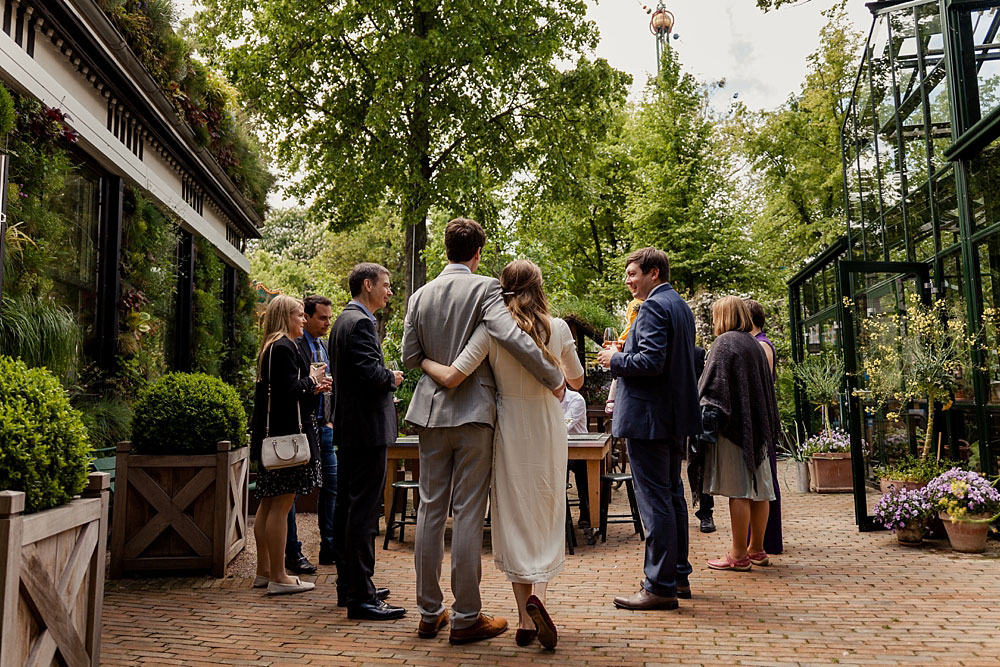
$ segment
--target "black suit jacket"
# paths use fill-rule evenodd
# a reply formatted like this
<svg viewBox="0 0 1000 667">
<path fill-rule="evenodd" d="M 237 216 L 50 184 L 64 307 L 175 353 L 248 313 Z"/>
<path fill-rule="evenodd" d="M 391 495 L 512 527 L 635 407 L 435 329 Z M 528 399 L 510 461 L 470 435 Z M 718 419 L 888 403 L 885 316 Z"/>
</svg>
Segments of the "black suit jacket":
<svg viewBox="0 0 1000 667">
<path fill-rule="evenodd" d="M 386 446 L 395 442 L 398 432 L 395 408 L 392 400 L 395 389 L 392 372 L 386 368 L 375 326 L 363 309 L 354 304 L 349 304 L 333 323 L 330 335 L 329 348 L 334 382 L 333 441 L 337 447 Z"/>
<path fill-rule="evenodd" d="M 611 366 L 612 375 L 618 378 L 612 432 L 616 437 L 657 440 L 701 434 L 701 423 L 694 357 L 694 322 L 692 311 L 668 282 L 659 287 L 643 302 L 622 353 L 613 355 Z"/>
<path fill-rule="evenodd" d="M 327 399 L 323 402 L 324 406 L 324 411 L 323 415 L 317 415 L 317 425 L 321 426 L 332 421 L 333 397 L 333 393 L 323 395 Z M 305 335 L 294 340 L 300 350 L 311 362 L 314 358 L 313 351 L 309 345 Z M 329 352 L 328 341 L 323 339 L 317 339 L 319 343 L 327 354 L 327 359 L 330 359 Z M 320 403 L 319 395 L 317 395 L 317 405 Z M 330 362 L 331 374 L 332 372 L 332 359 Z"/>
<path fill-rule="evenodd" d="M 300 411 L 302 430 L 307 436 L 313 460 L 319 459 L 318 439 L 314 417 L 318 406 L 318 399 L 314 391 L 314 385 L 309 376 L 310 360 L 293 341 L 286 337 L 273 343 L 264 353 L 261 371 L 262 379 L 256 383 L 253 419 L 251 427 L 251 454 L 259 461 L 261 444 L 265 436 L 268 399 L 268 384 L 271 384 L 270 435 L 285 435 L 299 432 L 299 424 L 295 413 L 297 406 Z"/>
</svg>

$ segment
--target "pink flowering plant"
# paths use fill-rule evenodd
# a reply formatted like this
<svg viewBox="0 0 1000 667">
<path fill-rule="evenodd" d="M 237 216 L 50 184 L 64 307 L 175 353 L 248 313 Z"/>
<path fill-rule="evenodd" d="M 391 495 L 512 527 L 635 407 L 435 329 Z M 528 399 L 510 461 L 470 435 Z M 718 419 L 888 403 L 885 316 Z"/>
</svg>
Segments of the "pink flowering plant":
<svg viewBox="0 0 1000 667">
<path fill-rule="evenodd" d="M 922 525 L 932 514 L 934 509 L 926 494 L 924 489 L 910 490 L 893 488 L 890 492 L 882 496 L 873 509 L 873 515 L 885 528 L 895 532 L 908 526 Z"/>
<path fill-rule="evenodd" d="M 925 489 L 928 498 L 934 509 L 948 514 L 953 522 L 963 521 L 970 522 L 990 522 L 1000 516 L 1000 492 L 984 477 L 976 472 L 968 471 L 955 467 L 931 480 Z"/>
</svg>

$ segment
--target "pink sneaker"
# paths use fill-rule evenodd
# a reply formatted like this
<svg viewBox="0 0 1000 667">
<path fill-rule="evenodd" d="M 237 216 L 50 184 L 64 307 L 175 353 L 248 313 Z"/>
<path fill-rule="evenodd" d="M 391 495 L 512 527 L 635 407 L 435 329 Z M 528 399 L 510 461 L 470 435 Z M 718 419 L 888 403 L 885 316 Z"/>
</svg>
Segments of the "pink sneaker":
<svg viewBox="0 0 1000 667">
<path fill-rule="evenodd" d="M 734 560 L 728 552 L 724 558 L 707 561 L 708 566 L 712 569 L 721 570 L 750 571 L 752 567 L 750 558 L 746 557 L 741 560 Z"/>
<path fill-rule="evenodd" d="M 756 553 L 748 553 L 748 557 L 750 561 L 754 565 L 761 566 L 765 566 L 769 565 L 769 557 L 767 553 L 763 551 Z"/>
</svg>

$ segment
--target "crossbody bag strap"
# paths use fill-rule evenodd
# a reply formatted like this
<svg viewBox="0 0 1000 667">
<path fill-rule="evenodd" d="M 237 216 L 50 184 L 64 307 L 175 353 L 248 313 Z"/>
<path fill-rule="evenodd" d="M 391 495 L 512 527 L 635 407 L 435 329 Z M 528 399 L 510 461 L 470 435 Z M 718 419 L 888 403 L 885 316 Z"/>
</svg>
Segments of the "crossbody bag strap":
<svg viewBox="0 0 1000 667">
<path fill-rule="evenodd" d="M 268 349 L 268 397 L 266 415 L 265 438 L 269 437 L 269 424 L 271 404 L 271 373 L 274 342 Z M 298 426 L 298 432 L 303 433 L 301 418 L 301 412 L 300 399 L 297 399 L 296 402 Z M 297 366 L 297 379 L 301 379 L 301 373 Z"/>
</svg>

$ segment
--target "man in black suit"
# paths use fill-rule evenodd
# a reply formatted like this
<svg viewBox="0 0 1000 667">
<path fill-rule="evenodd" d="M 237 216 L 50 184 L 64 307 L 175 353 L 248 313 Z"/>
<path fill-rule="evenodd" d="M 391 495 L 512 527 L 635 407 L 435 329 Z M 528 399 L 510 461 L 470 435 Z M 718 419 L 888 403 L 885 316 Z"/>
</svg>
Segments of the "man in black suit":
<svg viewBox="0 0 1000 667">
<path fill-rule="evenodd" d="M 318 429 L 323 483 L 318 493 L 317 514 L 321 540 L 318 563 L 325 566 L 334 564 L 333 533 L 333 516 L 337 492 L 337 460 L 332 438 L 332 393 L 320 393 L 316 416 Z M 332 302 L 324 296 L 309 295 L 303 301 L 306 320 L 303 330 L 303 335 L 294 341 L 301 352 L 314 363 L 325 362 L 325 374 L 331 375 L 326 337 L 330 329 L 332 320 Z M 295 509 L 293 504 L 288 520 L 285 563 L 286 569 L 297 574 L 312 574 L 316 572 L 316 566 L 308 560 L 301 550 L 301 544 L 298 540 Z"/>
<path fill-rule="evenodd" d="M 402 381 L 403 372 L 387 370 L 376 330 L 375 312 L 386 306 L 391 293 L 389 271 L 379 264 L 363 263 L 354 267 L 348 279 L 352 299 L 334 323 L 330 334 L 329 349 L 334 381 L 333 440 L 337 448 L 339 486 L 334 515 L 334 546 L 338 577 L 338 604 L 347 607 L 349 618 L 380 620 L 401 618 L 406 609 L 386 604 L 389 589 L 376 589 L 372 581 L 375 562 L 375 540 L 378 524 L 378 508 L 385 482 L 387 463 L 387 446 L 394 443 L 398 432 L 392 394 Z"/>
<path fill-rule="evenodd" d="M 694 320 L 691 310 L 669 283 L 669 265 L 666 254 L 654 248 L 645 248 L 632 253 L 626 260 L 626 284 L 634 297 L 644 301 L 623 350 L 605 349 L 599 353 L 599 361 L 618 379 L 612 429 L 613 436 L 626 438 L 640 515 L 646 528 L 644 579 L 638 593 L 614 598 L 615 606 L 628 609 L 677 609 L 679 597 L 690 598 L 687 511 L 681 478 L 681 462 L 684 454 L 685 437 L 702 433 L 694 360 Z"/>
</svg>

